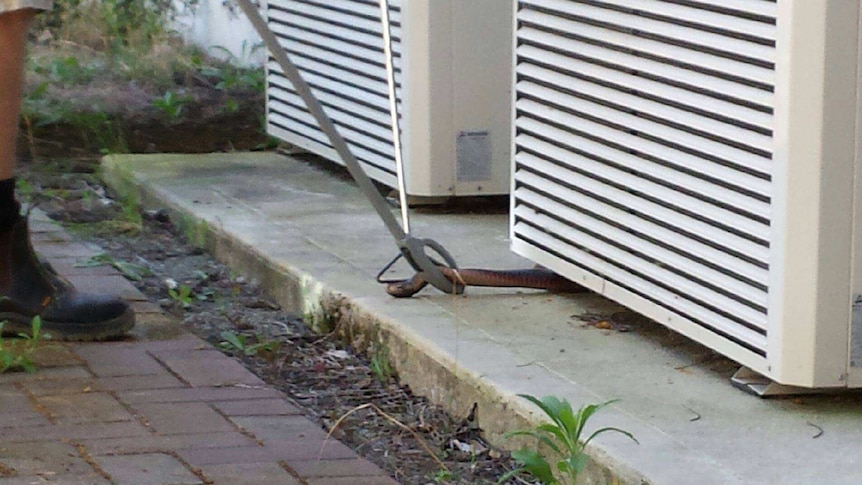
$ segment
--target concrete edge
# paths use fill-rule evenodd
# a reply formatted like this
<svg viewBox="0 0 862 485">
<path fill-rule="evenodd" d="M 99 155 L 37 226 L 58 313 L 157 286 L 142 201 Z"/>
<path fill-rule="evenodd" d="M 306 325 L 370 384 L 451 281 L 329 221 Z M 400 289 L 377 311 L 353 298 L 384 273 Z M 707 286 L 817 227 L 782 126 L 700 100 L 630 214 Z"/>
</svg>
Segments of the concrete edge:
<svg viewBox="0 0 862 485">
<path fill-rule="evenodd" d="M 268 260 L 253 247 L 237 240 L 224 230 L 197 217 L 189 210 L 177 204 L 118 161 L 118 156 L 103 157 L 101 177 L 119 196 L 148 209 L 166 209 L 171 215 L 173 223 L 186 234 L 192 243 L 207 250 L 220 262 L 259 281 L 262 287 L 287 311 L 301 315 L 315 330 L 334 330 L 364 353 L 384 346 L 401 382 L 408 385 L 412 391 L 443 407 L 454 416 L 464 416 L 475 402 L 479 404 L 480 424 L 489 443 L 511 451 L 523 444 L 532 442 L 504 438 L 504 434 L 511 431 L 531 428 L 546 421 L 536 408 L 509 390 L 498 387 L 487 379 L 468 370 L 449 354 L 391 318 L 379 315 L 296 267 L 277 264 Z M 598 446 L 591 444 L 586 450 L 591 459 L 577 483 L 648 485 L 653 483 L 636 470 L 612 456 Z"/>
</svg>

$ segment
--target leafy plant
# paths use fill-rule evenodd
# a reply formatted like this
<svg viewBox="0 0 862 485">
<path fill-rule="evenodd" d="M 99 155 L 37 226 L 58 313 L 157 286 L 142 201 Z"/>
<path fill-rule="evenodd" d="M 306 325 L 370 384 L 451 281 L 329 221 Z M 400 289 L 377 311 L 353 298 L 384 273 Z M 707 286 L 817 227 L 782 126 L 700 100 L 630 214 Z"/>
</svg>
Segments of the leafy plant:
<svg viewBox="0 0 862 485">
<path fill-rule="evenodd" d="M 63 85 L 76 84 L 83 84 L 91 82 L 94 78 L 98 67 L 94 62 L 87 63 L 83 62 L 73 55 L 65 55 L 60 57 L 47 59 L 44 63 L 36 63 L 32 68 L 35 73 L 45 77 L 50 83 Z"/>
<path fill-rule="evenodd" d="M 168 293 L 171 299 L 178 303 L 184 308 L 190 307 L 194 299 L 193 292 L 191 287 L 187 285 L 181 285 L 176 288 L 169 288 Z"/>
<path fill-rule="evenodd" d="M 184 106 L 193 100 L 190 96 L 182 96 L 177 94 L 172 91 L 167 91 L 162 98 L 153 99 L 152 105 L 164 113 L 168 118 L 171 123 L 175 123 L 181 119 L 183 115 Z"/>
<path fill-rule="evenodd" d="M 40 316 L 35 316 L 31 322 L 31 334 L 23 333 L 17 334 L 21 339 L 21 344 L 15 345 L 10 345 L 9 341 L 5 341 L 0 336 L 0 373 L 12 371 L 22 370 L 29 373 L 35 372 L 36 368 L 35 364 L 32 359 L 32 355 L 35 351 L 40 340 L 44 337 L 41 331 L 42 324 Z M 0 334 L 2 334 L 2 329 L 6 322 L 0 322 Z"/>
<path fill-rule="evenodd" d="M 140 203 L 135 192 L 130 192 L 129 194 L 119 199 L 122 209 L 122 220 L 129 223 L 140 226 L 142 225 L 143 220 Z"/>
<path fill-rule="evenodd" d="M 433 481 L 437 484 L 444 483 L 448 482 L 456 478 L 456 476 L 452 471 L 442 469 L 435 472 L 432 476 Z"/>
<path fill-rule="evenodd" d="M 265 46 L 261 42 L 250 47 L 244 40 L 242 47 L 242 51 L 239 57 L 235 55 L 225 48 L 220 46 L 211 47 L 226 61 L 215 66 L 207 66 L 201 65 L 201 74 L 217 80 L 216 88 L 222 91 L 248 90 L 262 93 L 266 85 L 265 74 L 263 68 L 254 68 L 242 67 L 249 64 L 253 55 Z"/>
<path fill-rule="evenodd" d="M 497 483 L 501 483 L 517 473 L 528 472 L 545 485 L 572 484 L 576 483 L 578 474 L 583 470 L 589 458 L 583 450 L 595 437 L 607 432 L 618 432 L 638 443 L 631 433 L 615 427 L 604 427 L 596 430 L 581 442 L 586 422 L 602 408 L 617 401 L 613 400 L 598 404 L 583 405 L 576 413 L 568 401 L 554 396 L 545 396 L 541 400 L 531 395 L 519 394 L 523 398 L 538 406 L 551 421 L 537 426 L 532 430 L 523 430 L 507 433 L 506 437 L 527 436 L 535 438 L 546 449 L 541 451 L 524 447 L 512 453 L 513 459 L 520 464 L 519 468 L 504 475 Z M 543 451 L 551 451 L 556 456 L 549 461 Z"/>
<path fill-rule="evenodd" d="M 239 111 L 240 106 L 239 102 L 234 99 L 229 97 L 225 100 L 225 104 L 221 109 L 222 112 L 230 113 L 234 113 Z"/>
<path fill-rule="evenodd" d="M 247 356 L 251 356 L 258 355 L 264 352 L 276 352 L 280 346 L 280 342 L 275 340 L 266 340 L 256 334 L 255 339 L 256 343 L 250 343 L 247 336 L 242 334 L 237 334 L 230 331 L 224 331 L 220 334 L 223 340 L 219 345 L 222 350 L 240 353 Z"/>
<path fill-rule="evenodd" d="M 102 154 L 125 153 L 129 151 L 124 132 L 118 121 L 104 111 L 89 111 L 70 108 L 62 116 L 63 121 L 78 128 L 87 146 L 98 149 Z"/>
<path fill-rule="evenodd" d="M 16 184 L 15 191 L 18 196 L 23 199 L 29 199 L 35 188 L 32 183 L 23 178 L 16 179 Z"/>
<path fill-rule="evenodd" d="M 393 378 L 395 373 L 390 363 L 388 349 L 382 346 L 378 346 L 371 357 L 369 366 L 376 379 L 381 383 L 386 384 Z"/>
</svg>

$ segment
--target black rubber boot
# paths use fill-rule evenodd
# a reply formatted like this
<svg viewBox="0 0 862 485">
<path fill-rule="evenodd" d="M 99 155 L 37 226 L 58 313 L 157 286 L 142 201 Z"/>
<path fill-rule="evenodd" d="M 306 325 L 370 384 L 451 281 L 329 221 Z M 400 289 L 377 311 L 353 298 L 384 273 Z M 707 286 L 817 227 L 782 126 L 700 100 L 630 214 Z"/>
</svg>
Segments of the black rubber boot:
<svg viewBox="0 0 862 485">
<path fill-rule="evenodd" d="M 65 340 L 101 340 L 121 336 L 133 327 L 135 322 L 134 313 L 127 303 L 117 298 L 98 295 L 79 294 L 72 285 L 40 262 L 31 245 L 27 219 L 20 216 L 10 229 L 0 232 L 0 321 L 4 321 L 3 334 L 29 333 L 33 317 L 39 315 L 42 321 L 42 330 L 54 339 Z"/>
</svg>

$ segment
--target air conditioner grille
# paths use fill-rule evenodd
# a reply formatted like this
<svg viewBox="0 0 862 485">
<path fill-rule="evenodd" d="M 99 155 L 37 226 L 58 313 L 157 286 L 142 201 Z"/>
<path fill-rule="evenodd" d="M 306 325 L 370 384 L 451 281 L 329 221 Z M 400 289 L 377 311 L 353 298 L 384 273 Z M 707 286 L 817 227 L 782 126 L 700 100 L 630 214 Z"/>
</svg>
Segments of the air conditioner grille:
<svg viewBox="0 0 862 485">
<path fill-rule="evenodd" d="M 367 171 L 374 173 L 383 183 L 395 185 L 394 153 L 379 8 L 377 0 L 269 0 L 267 7 L 268 23 L 343 136 L 354 154 Z M 323 150 L 332 150 L 328 139 L 311 116 L 274 59 L 270 59 L 268 66 L 268 122 L 272 131 L 279 132 Z M 390 17 L 397 91 L 399 102 L 401 98 L 401 26 L 400 1 L 390 1 Z"/>
<path fill-rule="evenodd" d="M 772 166 L 776 3 L 762 0 L 526 0 L 519 2 L 516 60 L 516 139 L 513 237 L 572 267 L 591 273 L 756 353 L 766 354 Z"/>
</svg>

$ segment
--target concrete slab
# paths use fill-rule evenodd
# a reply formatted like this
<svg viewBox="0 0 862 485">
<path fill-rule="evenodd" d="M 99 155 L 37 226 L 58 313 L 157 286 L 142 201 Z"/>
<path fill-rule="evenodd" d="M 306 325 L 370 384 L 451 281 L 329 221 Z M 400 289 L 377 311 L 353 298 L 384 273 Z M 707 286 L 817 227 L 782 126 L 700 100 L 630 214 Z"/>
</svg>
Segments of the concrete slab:
<svg viewBox="0 0 862 485">
<path fill-rule="evenodd" d="M 286 308 L 347 324 L 357 342 L 386 344 L 400 376 L 415 390 L 450 408 L 455 414 L 465 414 L 474 401 L 480 403 L 480 423 L 494 442 L 505 443 L 500 434 L 536 421 L 538 417 L 516 394 L 559 395 L 577 405 L 621 399 L 595 417 L 590 426 L 617 426 L 635 434 L 640 446 L 620 436 L 605 435 L 591 446 L 590 478 L 596 482 L 676 484 L 862 483 L 862 469 L 857 462 L 862 454 L 862 400 L 858 395 L 814 396 L 764 401 L 733 388 L 728 380 L 736 365 L 654 323 L 627 315 L 623 332 L 584 324 L 583 320 L 619 320 L 624 309 L 596 295 L 558 295 L 509 289 L 470 289 L 463 298 L 427 290 L 412 299 L 394 300 L 372 278 L 397 251 L 386 230 L 354 185 L 317 168 L 279 155 L 253 154 L 110 156 L 104 162 L 107 180 L 121 191 L 138 194 L 143 203 L 171 208 L 193 237 L 210 248 L 220 259 L 261 279 Z M 423 210 L 412 219 L 414 234 L 438 240 L 466 267 L 518 268 L 532 265 L 508 251 L 506 214 L 447 213 Z"/>
</svg>

